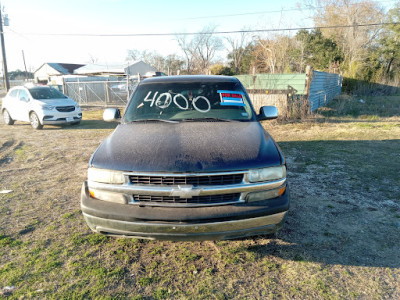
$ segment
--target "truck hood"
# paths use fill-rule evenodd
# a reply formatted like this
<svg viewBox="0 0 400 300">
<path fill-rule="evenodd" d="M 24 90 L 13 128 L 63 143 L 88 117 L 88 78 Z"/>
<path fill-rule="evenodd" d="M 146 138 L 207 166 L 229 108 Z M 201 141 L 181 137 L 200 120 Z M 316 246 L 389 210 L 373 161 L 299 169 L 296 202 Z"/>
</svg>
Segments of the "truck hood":
<svg viewBox="0 0 400 300">
<path fill-rule="evenodd" d="M 244 170 L 251 168 L 258 168 L 281 164 L 281 157 L 278 149 L 274 141 L 258 122 L 183 122 L 177 123 L 141 122 L 139 123 L 123 124 L 118 126 L 112 134 L 101 144 L 93 155 L 89 165 L 93 167 L 126 171 L 145 172 L 206 172 Z"/>
</svg>

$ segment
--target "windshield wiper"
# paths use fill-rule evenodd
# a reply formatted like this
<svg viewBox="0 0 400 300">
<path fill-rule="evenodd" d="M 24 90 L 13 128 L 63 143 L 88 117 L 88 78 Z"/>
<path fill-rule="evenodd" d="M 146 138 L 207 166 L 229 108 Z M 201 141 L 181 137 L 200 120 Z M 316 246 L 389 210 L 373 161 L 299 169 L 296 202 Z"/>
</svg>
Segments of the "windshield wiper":
<svg viewBox="0 0 400 300">
<path fill-rule="evenodd" d="M 140 119 L 136 120 L 133 120 L 125 123 L 129 124 L 127 123 L 141 122 L 154 121 L 158 122 L 175 123 L 179 123 L 179 122 L 174 120 L 158 119 Z"/>
<path fill-rule="evenodd" d="M 212 117 L 207 117 L 205 118 L 189 118 L 181 119 L 180 121 L 186 122 L 187 121 L 216 121 L 229 122 L 233 122 L 238 120 L 228 119 Z"/>
</svg>

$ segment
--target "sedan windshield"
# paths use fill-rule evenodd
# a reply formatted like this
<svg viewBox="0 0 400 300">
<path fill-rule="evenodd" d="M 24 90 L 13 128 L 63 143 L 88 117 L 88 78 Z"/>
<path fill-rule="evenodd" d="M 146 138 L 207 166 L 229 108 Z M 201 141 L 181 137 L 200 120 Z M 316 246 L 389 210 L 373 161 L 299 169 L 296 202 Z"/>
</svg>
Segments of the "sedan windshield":
<svg viewBox="0 0 400 300">
<path fill-rule="evenodd" d="M 37 87 L 33 88 L 30 88 L 29 91 L 33 98 L 38 100 L 43 99 L 56 99 L 67 98 L 66 96 L 57 90 L 53 88 L 43 87 Z"/>
<path fill-rule="evenodd" d="M 240 83 L 232 82 L 177 82 L 173 83 L 169 82 L 167 83 L 144 83 L 138 86 L 127 108 L 124 118 L 124 122 L 130 122 L 150 120 L 155 121 L 159 120 L 182 121 L 228 121 L 232 120 L 243 121 L 254 121 L 254 114 L 247 95 Z"/>
</svg>

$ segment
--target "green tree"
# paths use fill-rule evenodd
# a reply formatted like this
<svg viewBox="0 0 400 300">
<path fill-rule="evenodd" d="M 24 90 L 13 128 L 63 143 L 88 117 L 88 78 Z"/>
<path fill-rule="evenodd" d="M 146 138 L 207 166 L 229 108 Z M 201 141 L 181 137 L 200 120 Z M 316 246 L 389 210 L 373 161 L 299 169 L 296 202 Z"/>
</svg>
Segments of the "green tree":
<svg viewBox="0 0 400 300">
<path fill-rule="evenodd" d="M 384 16 L 383 8 L 378 1 L 364 0 L 314 0 L 313 8 L 315 8 L 314 22 L 317 27 L 330 27 L 328 28 L 323 28 L 322 32 L 325 37 L 335 41 L 343 54 L 343 61 L 342 68 L 345 76 L 359 79 L 363 78 L 365 62 L 370 56 L 370 48 L 374 46 L 378 40 L 381 27 L 377 26 L 363 26 L 366 24 L 380 23 Z"/>
<path fill-rule="evenodd" d="M 299 57 L 304 64 L 308 65 L 312 65 L 314 69 L 317 69 L 323 71 L 331 71 L 331 66 L 341 62 L 343 59 L 342 54 L 335 41 L 329 38 L 325 38 L 320 30 L 318 29 L 310 31 L 305 30 L 301 30 L 296 34 L 296 38 L 300 43 L 301 52 L 298 53 Z"/>
<path fill-rule="evenodd" d="M 379 36 L 374 43 L 364 49 L 366 56 L 358 63 L 357 78 L 371 82 L 384 83 L 395 80 L 395 81 L 400 79 L 399 69 L 400 65 L 400 25 L 398 24 L 400 20 L 400 2 L 395 7 L 388 12 L 384 20 L 387 24 L 381 27 Z"/>
<path fill-rule="evenodd" d="M 225 66 L 222 64 L 215 64 L 211 66 L 210 67 L 209 69 L 212 75 L 225 75 L 230 76 L 234 75 L 234 73 L 230 67 Z"/>
<path fill-rule="evenodd" d="M 398 77 L 399 75 L 398 67 L 400 67 L 400 23 L 400 1 L 395 7 L 388 12 L 386 20 L 389 24 L 384 26 L 383 32 L 381 36 L 380 43 L 381 44 L 380 51 L 382 55 L 382 66 L 384 69 L 384 73 L 387 78 L 392 79 L 396 76 Z"/>
<path fill-rule="evenodd" d="M 18 69 L 17 70 L 6 73 L 8 74 L 10 80 L 16 80 L 31 79 L 34 77 L 33 74 L 34 73 L 22 71 Z"/>
</svg>

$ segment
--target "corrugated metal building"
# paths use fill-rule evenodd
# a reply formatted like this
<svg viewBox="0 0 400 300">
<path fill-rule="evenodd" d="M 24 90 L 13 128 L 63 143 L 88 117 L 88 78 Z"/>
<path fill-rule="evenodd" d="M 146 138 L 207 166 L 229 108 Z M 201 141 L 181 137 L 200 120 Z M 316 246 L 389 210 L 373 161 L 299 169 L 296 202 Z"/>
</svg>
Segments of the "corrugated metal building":
<svg viewBox="0 0 400 300">
<path fill-rule="evenodd" d="M 258 74 L 254 76 L 250 75 L 240 75 L 236 76 L 243 84 L 249 92 L 256 91 L 260 89 L 264 90 L 268 90 L 270 94 L 276 93 L 280 91 L 286 91 L 290 89 L 294 89 L 297 94 L 304 94 L 306 87 L 306 74 L 300 73 L 302 74 Z"/>
<path fill-rule="evenodd" d="M 262 105 L 275 105 L 283 115 L 287 115 L 289 111 L 293 109 L 293 105 L 299 107 L 304 105 L 304 103 L 299 103 L 305 101 L 308 108 L 311 112 L 324 105 L 335 97 L 341 93 L 342 79 L 342 75 L 316 71 L 309 69 L 308 73 L 294 74 L 268 74 L 242 75 L 236 76 L 243 84 L 252 98 L 252 103 L 257 111 Z"/>
<path fill-rule="evenodd" d="M 341 75 L 336 74 L 317 71 L 313 71 L 309 91 L 308 99 L 310 107 L 310 111 L 313 111 L 320 107 L 325 106 L 328 102 L 341 93 L 342 81 L 343 79 Z"/>
</svg>

